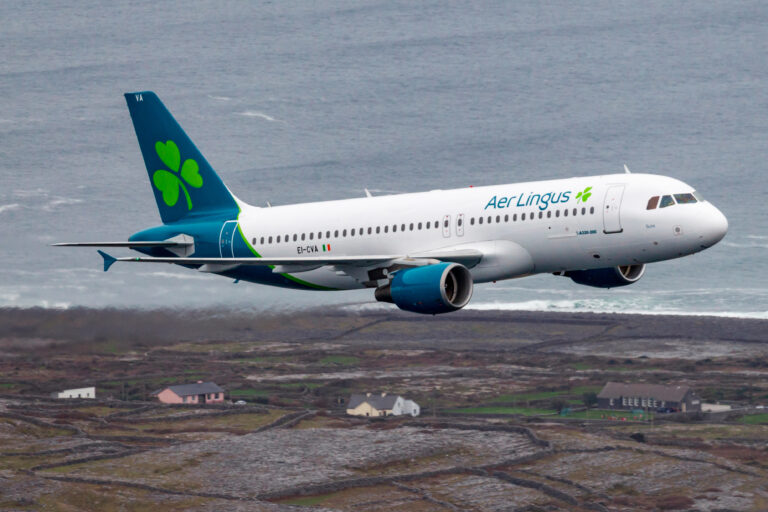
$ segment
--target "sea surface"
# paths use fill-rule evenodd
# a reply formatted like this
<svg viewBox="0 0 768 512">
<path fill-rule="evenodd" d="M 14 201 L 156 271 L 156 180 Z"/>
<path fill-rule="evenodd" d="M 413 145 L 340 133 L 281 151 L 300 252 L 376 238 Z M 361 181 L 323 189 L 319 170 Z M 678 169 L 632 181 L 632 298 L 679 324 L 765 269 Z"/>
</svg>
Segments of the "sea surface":
<svg viewBox="0 0 768 512">
<path fill-rule="evenodd" d="M 650 2 L 426 1 L 136 1 L 0 2 L 0 306 L 95 307 L 244 308 L 258 312 L 330 305 L 349 309 L 391 307 L 374 303 L 372 291 L 325 293 L 284 290 L 247 284 L 169 266 L 116 265 L 106 274 L 94 249 L 49 248 L 56 241 L 119 240 L 160 221 L 122 93 L 137 90 L 155 90 L 229 186 L 242 199 L 260 206 L 363 196 L 364 188 L 382 194 L 619 172 L 626 163 L 632 171 L 667 174 L 691 184 L 727 215 L 731 229 L 721 244 L 694 256 L 650 265 L 640 283 L 622 289 L 594 290 L 548 275 L 477 286 L 470 308 L 488 309 L 708 314 L 768 318 L 768 5 L 765 1 Z"/>
</svg>

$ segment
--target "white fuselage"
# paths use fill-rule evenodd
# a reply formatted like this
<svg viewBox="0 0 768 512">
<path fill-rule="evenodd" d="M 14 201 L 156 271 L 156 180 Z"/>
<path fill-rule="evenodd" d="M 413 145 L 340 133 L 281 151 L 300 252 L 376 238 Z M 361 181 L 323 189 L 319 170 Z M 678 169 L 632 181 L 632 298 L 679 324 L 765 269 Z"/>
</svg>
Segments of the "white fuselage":
<svg viewBox="0 0 768 512">
<path fill-rule="evenodd" d="M 470 248 L 480 250 L 486 255 L 479 264 L 470 269 L 474 282 L 486 282 L 539 273 L 589 269 L 654 262 L 691 254 L 711 246 L 723 237 L 727 229 L 727 220 L 710 202 L 701 201 L 647 209 L 649 199 L 655 196 L 693 193 L 694 189 L 681 181 L 663 176 L 643 174 L 615 174 L 600 176 L 489 186 L 261 208 L 240 203 L 239 226 L 252 249 L 264 258 L 330 255 L 341 256 L 380 254 L 422 255 L 436 250 Z M 295 274 L 303 281 L 319 286 L 337 289 L 363 288 L 361 280 L 348 272 L 331 265 Z"/>
</svg>

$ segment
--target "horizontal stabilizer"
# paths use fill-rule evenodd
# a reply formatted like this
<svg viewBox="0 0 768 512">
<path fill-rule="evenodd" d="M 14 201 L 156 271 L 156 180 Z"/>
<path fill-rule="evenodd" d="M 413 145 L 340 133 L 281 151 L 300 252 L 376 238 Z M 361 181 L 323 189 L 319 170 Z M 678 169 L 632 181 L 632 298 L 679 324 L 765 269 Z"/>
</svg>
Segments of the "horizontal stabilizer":
<svg viewBox="0 0 768 512">
<path fill-rule="evenodd" d="M 161 247 L 184 247 L 193 245 L 192 241 L 187 242 L 183 241 L 172 241 L 149 241 L 105 242 L 69 242 L 52 244 L 52 246 L 59 247 L 125 247 L 129 248 L 138 247 L 144 248 Z"/>
<path fill-rule="evenodd" d="M 104 261 L 104 272 L 108 271 L 111 266 L 117 261 L 117 259 L 106 253 L 100 250 L 96 251 L 101 255 Z"/>
</svg>

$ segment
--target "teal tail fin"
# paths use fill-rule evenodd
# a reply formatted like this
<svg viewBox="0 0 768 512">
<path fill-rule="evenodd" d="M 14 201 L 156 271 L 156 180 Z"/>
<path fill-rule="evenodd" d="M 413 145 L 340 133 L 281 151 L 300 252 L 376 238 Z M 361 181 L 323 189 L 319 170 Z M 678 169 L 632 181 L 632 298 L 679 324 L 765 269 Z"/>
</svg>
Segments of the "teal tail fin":
<svg viewBox="0 0 768 512">
<path fill-rule="evenodd" d="M 203 216 L 214 215 L 236 218 L 239 208 L 233 196 L 191 140 L 156 95 L 150 91 L 125 94 L 126 100 L 163 223 L 168 224 L 190 216 Z"/>
</svg>

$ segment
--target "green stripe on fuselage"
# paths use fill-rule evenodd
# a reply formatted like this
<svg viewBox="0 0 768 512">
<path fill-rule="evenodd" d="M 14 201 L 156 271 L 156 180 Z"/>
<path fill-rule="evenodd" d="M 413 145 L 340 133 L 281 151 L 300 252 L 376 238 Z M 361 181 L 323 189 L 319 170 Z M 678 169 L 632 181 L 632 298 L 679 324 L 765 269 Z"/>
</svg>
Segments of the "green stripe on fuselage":
<svg viewBox="0 0 768 512">
<path fill-rule="evenodd" d="M 280 275 L 289 280 L 311 289 L 326 291 L 337 291 L 338 289 L 323 286 L 308 282 L 293 276 L 287 273 L 280 273 Z M 237 229 L 243 241 L 255 257 L 261 258 L 261 256 L 248 240 L 243 233 L 238 221 Z M 269 265 L 269 268 L 274 269 L 274 265 Z"/>
</svg>

